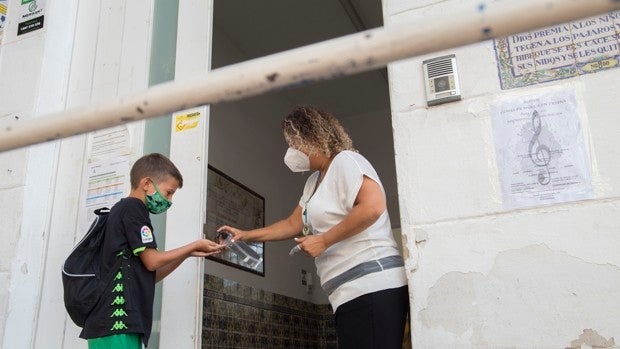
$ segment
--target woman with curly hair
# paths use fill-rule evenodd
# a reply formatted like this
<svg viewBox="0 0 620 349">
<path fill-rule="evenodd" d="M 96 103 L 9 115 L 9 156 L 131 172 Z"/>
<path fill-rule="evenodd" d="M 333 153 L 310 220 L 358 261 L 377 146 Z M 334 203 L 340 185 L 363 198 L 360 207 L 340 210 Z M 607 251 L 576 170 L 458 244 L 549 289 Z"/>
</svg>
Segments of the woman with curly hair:
<svg viewBox="0 0 620 349">
<path fill-rule="evenodd" d="M 289 146 L 284 161 L 293 172 L 314 171 L 307 180 L 300 200 L 290 216 L 267 227 L 248 231 L 243 231 L 226 225 L 218 229 L 232 232 L 235 240 L 258 241 L 271 241 L 295 238 L 297 245 L 291 252 L 301 251 L 315 258 L 318 276 L 335 313 L 339 348 L 401 348 L 405 324 L 409 308 L 407 284 L 403 261 L 393 237 L 383 187 L 376 172 L 370 163 L 356 151 L 348 134 L 334 116 L 313 106 L 297 106 L 281 121 L 284 137 Z"/>
</svg>

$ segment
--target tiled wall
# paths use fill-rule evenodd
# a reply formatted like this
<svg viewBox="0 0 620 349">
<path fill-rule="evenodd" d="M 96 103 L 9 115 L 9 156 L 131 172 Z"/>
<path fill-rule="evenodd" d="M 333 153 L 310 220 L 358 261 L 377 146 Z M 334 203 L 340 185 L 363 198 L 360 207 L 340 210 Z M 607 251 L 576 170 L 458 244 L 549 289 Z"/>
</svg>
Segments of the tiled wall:
<svg viewBox="0 0 620 349">
<path fill-rule="evenodd" d="M 232 348 L 236 349 L 249 348 L 313 348 L 337 348 L 337 339 L 332 311 L 330 305 L 319 305 L 257 289 L 231 281 L 205 274 L 203 305 L 203 321 L 202 348 Z"/>
</svg>

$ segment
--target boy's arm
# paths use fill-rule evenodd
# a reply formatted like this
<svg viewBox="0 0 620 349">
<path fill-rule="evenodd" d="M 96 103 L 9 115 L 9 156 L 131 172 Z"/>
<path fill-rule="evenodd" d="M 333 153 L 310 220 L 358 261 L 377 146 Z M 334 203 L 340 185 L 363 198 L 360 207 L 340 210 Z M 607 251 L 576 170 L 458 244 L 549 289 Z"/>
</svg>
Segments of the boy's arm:
<svg viewBox="0 0 620 349">
<path fill-rule="evenodd" d="M 175 269 L 189 256 L 206 256 L 220 252 L 225 247 L 210 240 L 202 239 L 178 248 L 166 251 L 159 251 L 153 248 L 147 248 L 139 254 L 139 257 L 146 268 L 150 271 L 156 271 L 157 273 L 156 279 L 159 281 L 169 274 Z"/>
<path fill-rule="evenodd" d="M 160 281 L 174 271 L 177 267 L 181 265 L 185 258 L 183 259 L 177 260 L 166 265 L 156 270 L 156 283 Z"/>
</svg>

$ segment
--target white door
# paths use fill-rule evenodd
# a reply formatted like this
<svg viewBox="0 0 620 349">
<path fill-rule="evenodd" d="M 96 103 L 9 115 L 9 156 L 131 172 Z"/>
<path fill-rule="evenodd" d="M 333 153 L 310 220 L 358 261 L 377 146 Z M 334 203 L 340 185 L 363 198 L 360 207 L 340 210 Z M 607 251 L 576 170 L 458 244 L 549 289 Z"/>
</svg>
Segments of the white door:
<svg viewBox="0 0 620 349">
<path fill-rule="evenodd" d="M 202 237 L 202 229 L 205 221 L 206 201 L 206 174 L 208 162 L 207 155 L 209 112 L 208 106 L 202 106 L 172 114 L 171 127 L 170 158 L 182 172 L 184 179 L 184 187 L 175 193 L 173 209 L 167 212 L 165 245 L 167 249 L 175 248 Z M 178 269 L 163 281 L 160 348 L 173 348 L 180 349 L 201 348 L 202 318 L 203 265 L 205 260 L 198 258 L 189 258 Z M 179 1 L 175 74 L 175 81 L 182 81 L 209 72 L 211 59 L 212 18 L 213 0 Z"/>
</svg>

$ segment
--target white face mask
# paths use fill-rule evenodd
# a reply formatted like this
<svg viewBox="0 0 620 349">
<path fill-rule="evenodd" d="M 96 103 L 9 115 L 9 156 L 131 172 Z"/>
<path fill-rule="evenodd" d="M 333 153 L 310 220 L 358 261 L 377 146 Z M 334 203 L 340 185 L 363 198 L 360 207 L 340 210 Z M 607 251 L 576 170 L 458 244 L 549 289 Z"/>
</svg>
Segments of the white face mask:
<svg viewBox="0 0 620 349">
<path fill-rule="evenodd" d="M 284 157 L 284 163 L 288 166 L 291 171 L 296 172 L 302 172 L 310 170 L 310 160 L 308 156 L 302 152 L 293 148 L 289 147 Z"/>
</svg>

